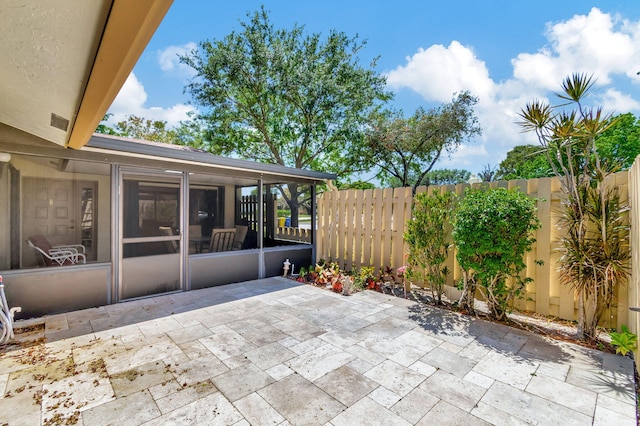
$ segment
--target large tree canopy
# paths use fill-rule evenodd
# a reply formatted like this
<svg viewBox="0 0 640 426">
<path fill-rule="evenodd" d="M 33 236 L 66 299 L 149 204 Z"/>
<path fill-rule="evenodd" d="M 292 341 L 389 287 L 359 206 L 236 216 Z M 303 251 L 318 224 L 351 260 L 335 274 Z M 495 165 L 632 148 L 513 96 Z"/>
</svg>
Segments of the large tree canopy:
<svg viewBox="0 0 640 426">
<path fill-rule="evenodd" d="M 324 40 L 320 34 L 305 34 L 303 27 L 296 25 L 291 30 L 275 29 L 269 20 L 268 12 L 263 9 L 248 15 L 249 22 L 241 22 L 242 32 L 233 32 L 221 40 L 203 41 L 196 50 L 180 59 L 196 71 L 196 76 L 186 88 L 196 103 L 203 107 L 203 117 L 208 124 L 211 151 L 224 154 L 235 154 L 246 159 L 295 167 L 344 174 L 365 170 L 367 166 L 364 162 L 363 132 L 372 112 L 392 95 L 385 90 L 386 79 L 373 70 L 361 67 L 356 54 L 366 45 L 356 37 L 350 38 L 343 33 L 332 30 Z"/>
<path fill-rule="evenodd" d="M 606 164 L 609 170 L 624 170 L 629 169 L 640 152 L 640 120 L 630 113 L 626 113 L 609 118 L 604 130 L 595 137 L 595 147 L 602 162 Z M 549 161 L 557 162 L 558 154 L 565 154 L 555 152 L 548 158 L 546 150 L 554 150 L 554 145 L 545 147 L 530 145 L 523 145 L 515 147 L 507 153 L 506 159 L 501 162 L 498 171 L 498 178 L 507 180 L 512 179 L 527 179 L 553 176 L 554 172 Z"/>
<path fill-rule="evenodd" d="M 113 114 L 106 114 L 97 128 L 96 133 L 106 134 L 150 141 L 181 145 L 187 145 L 196 148 L 201 148 L 205 145 L 203 132 L 201 124 L 197 118 L 192 116 L 190 120 L 180 122 L 178 126 L 170 128 L 165 120 L 154 120 L 134 115 L 127 116 L 126 119 L 118 122 L 112 127 L 106 123 Z"/>
<path fill-rule="evenodd" d="M 598 136 L 595 142 L 598 153 L 603 160 L 624 170 L 629 169 L 638 155 L 640 155 L 640 120 L 630 113 L 626 113 L 610 118 L 611 125 Z"/>
<path fill-rule="evenodd" d="M 419 186 L 425 184 L 425 178 L 443 154 L 452 154 L 465 139 L 482 133 L 473 109 L 478 99 L 465 91 L 454 96 L 452 102 L 427 111 L 420 108 L 410 118 L 404 118 L 401 112 L 388 112 L 381 114 L 367 138 L 368 146 L 374 162 L 378 168 L 380 180 L 386 182 L 397 180 L 403 186 L 412 186 L 414 191 Z"/>
<path fill-rule="evenodd" d="M 553 171 L 550 166 L 547 157 L 543 148 L 535 145 L 519 145 L 510 150 L 507 154 L 506 158 L 501 162 L 497 171 L 497 178 L 505 180 L 518 179 L 527 179 L 553 176 Z"/>
<path fill-rule="evenodd" d="M 471 172 L 463 169 L 436 169 L 430 171 L 423 177 L 421 185 L 427 186 L 434 185 L 444 185 L 464 183 L 468 181 L 471 176 Z M 392 177 L 387 181 L 382 181 L 386 186 L 393 187 L 401 187 L 405 186 L 397 177 Z M 410 171 L 408 181 L 410 185 L 413 185 L 417 179 L 419 172 Z"/>
</svg>

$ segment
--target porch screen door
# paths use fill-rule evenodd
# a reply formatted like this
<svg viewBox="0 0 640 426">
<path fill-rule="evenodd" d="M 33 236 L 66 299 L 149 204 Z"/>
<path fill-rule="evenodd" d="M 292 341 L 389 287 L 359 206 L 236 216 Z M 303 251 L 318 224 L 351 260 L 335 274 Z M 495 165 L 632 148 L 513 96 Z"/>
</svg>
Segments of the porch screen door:
<svg viewBox="0 0 640 426">
<path fill-rule="evenodd" d="M 120 223 L 121 227 L 119 300 L 127 299 L 176 291 L 182 289 L 181 234 L 181 178 L 161 176 L 139 176 L 123 174 L 121 180 Z"/>
</svg>

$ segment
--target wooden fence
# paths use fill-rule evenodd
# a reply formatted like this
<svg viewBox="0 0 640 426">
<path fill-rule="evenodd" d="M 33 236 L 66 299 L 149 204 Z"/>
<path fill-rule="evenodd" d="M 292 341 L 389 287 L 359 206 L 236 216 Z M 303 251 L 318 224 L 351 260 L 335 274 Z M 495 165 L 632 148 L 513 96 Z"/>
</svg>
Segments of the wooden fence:
<svg viewBox="0 0 640 426">
<path fill-rule="evenodd" d="M 640 307 L 640 157 L 637 157 L 629 172 L 629 194 L 630 216 L 630 233 L 629 237 L 631 249 L 631 277 L 628 289 L 628 303 L 629 307 L 634 308 Z M 628 325 L 631 331 L 636 334 L 640 333 L 640 312 L 635 311 L 629 311 L 627 322 L 621 322 L 619 323 Z M 638 349 L 633 353 L 636 358 L 636 367 L 640 373 L 640 361 L 638 358 Z"/>
<path fill-rule="evenodd" d="M 282 240 L 294 242 L 298 242 L 311 243 L 311 230 L 304 228 L 282 227 L 277 227 L 276 229 L 275 238 L 278 240 Z"/>
<path fill-rule="evenodd" d="M 410 188 L 350 190 L 326 192 L 319 197 L 318 210 L 317 257 L 338 262 L 343 269 L 351 271 L 363 266 L 373 266 L 376 270 L 388 266 L 396 268 L 405 264 L 407 249 L 403 236 L 405 225 L 411 218 L 411 209 L 413 198 Z M 524 274 L 534 280 L 526 286 L 525 298 L 520 302 L 517 308 L 571 320 L 576 319 L 576 304 L 573 291 L 568 287 L 560 284 L 557 271 L 557 261 L 560 255 L 558 247 L 560 204 L 561 199 L 560 182 L 556 177 L 525 180 L 501 181 L 474 185 L 488 185 L 492 187 L 517 188 L 537 200 L 537 212 L 542 226 L 536 233 L 536 244 L 526 259 L 527 268 Z M 602 323 L 606 326 L 615 327 L 628 321 L 628 290 L 626 286 L 617 290 L 617 305 Z M 461 279 L 461 272 L 456 261 L 454 248 L 446 264 L 453 273 L 449 275 L 446 290 L 449 297 L 456 297 L 458 293 L 455 284 Z M 628 172 L 620 172 L 611 176 L 606 184 L 618 187 L 623 202 L 628 200 Z M 462 196 L 469 184 L 460 184 L 435 187 L 420 187 L 416 192 L 433 191 L 453 191 Z M 640 166 L 636 165 L 635 172 L 636 188 L 640 188 Z M 535 260 L 540 260 L 544 263 L 540 266 Z M 634 306 L 639 306 L 637 300 Z"/>
</svg>

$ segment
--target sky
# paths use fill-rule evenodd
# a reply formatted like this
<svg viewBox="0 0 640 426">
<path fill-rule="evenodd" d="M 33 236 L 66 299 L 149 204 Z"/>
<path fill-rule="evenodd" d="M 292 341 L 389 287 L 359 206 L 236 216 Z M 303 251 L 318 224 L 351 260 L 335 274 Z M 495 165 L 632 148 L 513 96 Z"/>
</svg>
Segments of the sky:
<svg viewBox="0 0 640 426">
<path fill-rule="evenodd" d="M 266 0 L 260 1 L 242 0 L 228 1 L 175 0 L 110 109 L 112 123 L 132 114 L 147 118 L 166 121 L 170 126 L 188 118 L 188 112 L 197 110 L 184 88 L 194 75 L 193 70 L 180 63 L 177 56 L 193 50 L 203 40 L 220 40 L 233 31 L 240 31 L 240 22 L 264 3 L 276 28 L 290 29 L 296 24 L 303 25 L 308 33 L 327 34 L 334 29 L 367 41 L 366 48 L 357 55 L 362 65 L 368 67 L 374 57 L 379 57 L 375 70 L 387 78 L 388 88 L 396 94 L 389 106 L 410 115 L 419 107 L 432 108 L 451 101 L 455 93 L 467 90 L 480 99 L 475 109 L 483 135 L 466 141 L 457 152 L 439 162 L 435 168 L 459 168 L 478 173 L 488 165 L 495 168 L 513 146 L 538 143 L 534 135 L 521 132 L 517 124 L 519 111 L 534 98 L 558 104 L 557 92 L 564 77 L 577 72 L 591 74 L 596 78 L 596 86 L 589 102 L 613 114 L 630 112 L 640 117 L 640 32 L 640 2 L 633 0 L 586 1 L 578 0 L 541 0 L 525 2 L 510 0 L 483 1 L 452 0 L 435 2 L 430 0 L 396 0 L 392 2 L 339 0 L 305 1 Z"/>
</svg>

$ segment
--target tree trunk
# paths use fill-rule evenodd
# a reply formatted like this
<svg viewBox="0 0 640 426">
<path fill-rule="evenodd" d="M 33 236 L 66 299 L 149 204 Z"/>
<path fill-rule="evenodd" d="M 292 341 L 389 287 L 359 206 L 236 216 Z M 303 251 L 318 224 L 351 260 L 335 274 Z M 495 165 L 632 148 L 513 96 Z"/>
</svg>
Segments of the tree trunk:
<svg viewBox="0 0 640 426">
<path fill-rule="evenodd" d="M 290 198 L 288 203 L 290 208 L 290 226 L 296 228 L 299 226 L 299 197 L 298 184 L 291 183 L 287 185 L 289 192 L 289 196 Z"/>
<path fill-rule="evenodd" d="M 460 309 L 467 311 L 469 313 L 474 313 L 474 304 L 476 287 L 475 282 L 471 279 L 469 279 L 469 275 L 467 271 L 463 271 L 464 288 L 461 297 L 459 301 L 459 305 Z"/>
<path fill-rule="evenodd" d="M 579 291 L 578 296 L 578 323 L 577 327 L 576 338 L 580 340 L 585 340 L 585 310 L 584 295 L 583 291 Z"/>
</svg>

